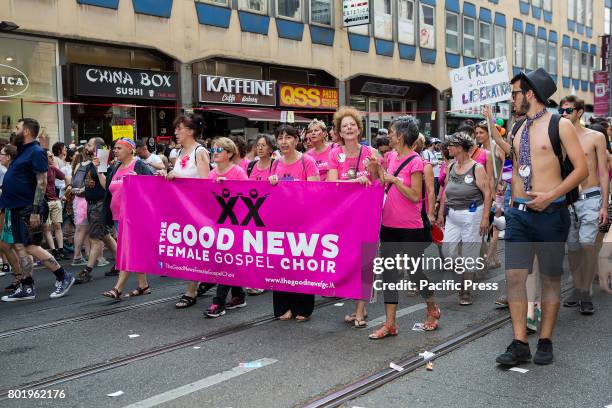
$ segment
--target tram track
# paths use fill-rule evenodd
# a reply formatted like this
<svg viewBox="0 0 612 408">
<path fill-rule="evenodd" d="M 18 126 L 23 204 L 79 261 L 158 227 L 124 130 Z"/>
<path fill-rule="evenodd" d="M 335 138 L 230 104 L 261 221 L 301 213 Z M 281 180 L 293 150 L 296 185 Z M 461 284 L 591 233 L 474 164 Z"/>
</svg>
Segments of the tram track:
<svg viewBox="0 0 612 408">
<path fill-rule="evenodd" d="M 35 389 L 40 390 L 70 381 L 79 379 L 124 366 L 140 361 L 196 345 L 228 336 L 273 322 L 277 319 L 272 316 L 265 316 L 240 324 L 205 333 L 160 346 L 151 348 L 140 352 L 119 357 L 106 361 L 94 364 L 57 374 L 35 381 L 14 386 L 0 390 L 0 401 L 7 399 L 9 390 L 31 390 Z M 330 306 L 339 301 L 339 298 L 328 298 L 318 301 L 315 305 L 316 309 Z"/>
<path fill-rule="evenodd" d="M 324 395 L 299 406 L 305 408 L 330 408 L 339 407 L 348 402 L 371 392 L 389 383 L 426 365 L 427 361 L 417 353 L 406 356 L 393 363 L 403 370 L 388 368 L 382 369 L 364 378 L 359 379 L 339 389 L 330 391 Z M 427 350 L 435 354 L 435 358 L 441 357 L 463 346 L 503 327 L 512 321 L 509 312 L 507 315 L 489 320 L 457 335 Z M 563 289 L 561 296 L 570 293 L 571 285 Z"/>
</svg>

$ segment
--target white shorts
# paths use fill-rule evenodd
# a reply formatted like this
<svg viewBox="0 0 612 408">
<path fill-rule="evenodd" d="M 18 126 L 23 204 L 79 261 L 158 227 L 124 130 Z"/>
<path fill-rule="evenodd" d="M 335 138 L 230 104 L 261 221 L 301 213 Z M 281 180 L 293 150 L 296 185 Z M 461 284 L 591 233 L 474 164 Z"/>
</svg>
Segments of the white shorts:
<svg viewBox="0 0 612 408">
<path fill-rule="evenodd" d="M 479 256 L 482 239 L 480 232 L 480 226 L 482 219 L 484 206 L 482 205 L 472 212 L 468 209 L 464 210 L 457 210 L 449 209 L 449 213 L 446 219 L 444 231 L 443 250 L 445 255 L 454 258 L 461 256 L 475 259 Z"/>
</svg>

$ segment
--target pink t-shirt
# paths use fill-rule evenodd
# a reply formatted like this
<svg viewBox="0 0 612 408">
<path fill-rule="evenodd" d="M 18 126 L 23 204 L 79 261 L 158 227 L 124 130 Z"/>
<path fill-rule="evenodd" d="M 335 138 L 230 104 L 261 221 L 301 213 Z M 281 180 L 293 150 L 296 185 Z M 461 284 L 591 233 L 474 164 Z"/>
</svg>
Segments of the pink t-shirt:
<svg viewBox="0 0 612 408">
<path fill-rule="evenodd" d="M 251 173 L 249 177 L 249 180 L 267 180 L 271 174 L 271 168 L 274 164 L 272 162 L 272 166 L 268 165 L 263 169 L 259 169 L 259 160 L 253 167 Z"/>
<path fill-rule="evenodd" d="M 285 164 L 284 158 L 277 160 L 273 165 L 272 170 L 272 174 L 277 176 L 280 181 L 306 181 L 308 177 L 318 176 L 319 172 L 315 160 L 310 156 L 302 153 L 302 156 L 294 163 L 290 165 Z"/>
<path fill-rule="evenodd" d="M 123 180 L 127 175 L 136 174 L 134 171 L 136 160 L 133 160 L 129 166 L 125 168 L 119 168 L 114 175 L 110 185 L 109 190 L 112 195 L 112 197 L 110 206 L 112 214 L 112 220 L 117 221 L 122 217 L 121 206 L 121 200 L 122 192 Z"/>
<path fill-rule="evenodd" d="M 246 172 L 240 165 L 234 165 L 228 169 L 225 173 L 219 175 L 217 168 L 210 171 L 208 178 L 214 181 L 218 177 L 224 177 L 229 180 L 248 180 Z"/>
<path fill-rule="evenodd" d="M 246 173 L 246 171 L 250 162 L 250 160 L 246 158 L 244 158 L 240 160 L 239 165 Z"/>
<path fill-rule="evenodd" d="M 321 181 L 326 181 L 328 171 L 329 167 L 329 156 L 332 149 L 332 145 L 328 145 L 326 149 L 320 153 L 317 153 L 313 147 L 305 153 L 310 156 L 314 159 L 316 163 L 318 168 Z"/>
<path fill-rule="evenodd" d="M 382 225 L 394 228 L 417 229 L 423 228 L 423 223 L 420 215 L 422 203 L 421 198 L 416 204 L 407 198 L 393 185 L 389 190 L 384 204 L 382 218 Z M 423 162 L 420 156 L 414 151 L 407 156 L 398 158 L 396 152 L 392 152 L 389 156 L 388 173 L 394 175 L 396 170 L 408 157 L 415 156 L 400 172 L 398 176 L 405 186 L 411 187 L 411 175 L 416 172 L 423 173 Z"/>
<path fill-rule="evenodd" d="M 487 159 L 489 155 L 489 151 L 485 149 L 481 148 L 476 149 L 480 151 L 479 152 L 474 158 L 474 154 L 472 155 L 472 159 L 486 168 Z M 476 152 L 477 151 L 473 152 L 476 153 Z"/>
<path fill-rule="evenodd" d="M 359 153 L 354 157 L 348 158 L 341 147 L 334 148 L 330 153 L 330 164 L 329 169 L 334 169 L 338 171 L 338 180 L 348 180 L 352 178 L 348 176 L 350 170 L 356 171 L 356 179 L 362 176 L 371 177 L 365 165 L 366 159 L 376 157 L 375 154 L 376 150 L 368 146 L 361 146 L 361 157 L 359 158 Z M 359 159 L 359 163 L 356 162 Z"/>
</svg>

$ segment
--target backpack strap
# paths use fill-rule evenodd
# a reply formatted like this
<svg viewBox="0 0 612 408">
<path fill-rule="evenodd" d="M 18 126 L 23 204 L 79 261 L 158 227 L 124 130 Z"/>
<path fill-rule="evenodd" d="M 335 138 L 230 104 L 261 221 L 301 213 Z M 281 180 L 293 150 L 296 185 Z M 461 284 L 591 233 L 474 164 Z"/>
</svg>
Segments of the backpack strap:
<svg viewBox="0 0 612 408">
<path fill-rule="evenodd" d="M 254 160 L 250 162 L 247 167 L 247 174 L 249 178 L 254 168 L 258 161 Z M 271 164 L 272 166 L 272 163 Z"/>
<path fill-rule="evenodd" d="M 419 155 L 416 154 L 409 157 L 403 162 L 400 165 L 395 171 L 394 173 L 394 177 L 397 177 L 399 174 L 408 163 L 413 159 Z M 385 194 L 388 194 L 392 186 L 391 184 L 390 184 L 386 186 L 385 190 Z"/>
<path fill-rule="evenodd" d="M 563 154 L 560 137 L 559 126 L 561 115 L 553 112 L 549 123 L 548 132 L 550 140 L 553 150 L 559 161 L 561 168 L 563 168 Z"/>
</svg>

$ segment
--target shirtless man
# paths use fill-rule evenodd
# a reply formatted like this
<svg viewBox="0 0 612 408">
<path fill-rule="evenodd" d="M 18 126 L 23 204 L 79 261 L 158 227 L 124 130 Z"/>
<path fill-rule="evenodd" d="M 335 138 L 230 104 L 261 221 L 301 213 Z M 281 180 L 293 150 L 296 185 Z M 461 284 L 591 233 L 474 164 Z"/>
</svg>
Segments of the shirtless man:
<svg viewBox="0 0 612 408">
<path fill-rule="evenodd" d="M 565 244 L 570 226 L 570 216 L 564 196 L 579 184 L 588 174 L 586 161 L 578 140 L 574 126 L 566 118 L 560 118 L 558 126 L 562 150 L 574 166 L 574 170 L 563 179 L 558 158 L 554 152 L 548 132 L 552 114 L 546 111 L 545 103 L 556 91 L 555 82 L 547 72 L 540 68 L 527 74 L 520 73 L 511 80 L 513 105 L 517 114 L 526 115 L 527 119 L 511 137 L 513 162 L 512 191 L 512 203 L 506 214 L 506 273 L 508 300 L 513 325 L 514 339 L 505 353 L 498 356 L 496 362 L 508 366 L 531 361 L 532 357 L 527 339 L 527 329 L 526 325 L 527 307 L 526 280 L 536 254 L 540 266 L 542 293 L 542 316 L 540 336 L 533 361 L 537 364 L 550 364 L 553 360 L 552 336 L 560 304 L 560 287 Z M 496 143 L 506 151 L 510 151 L 510 146 L 496 132 L 492 132 Z"/>
<path fill-rule="evenodd" d="M 584 112 L 584 101 L 571 95 L 561 99 L 559 112 L 573 124 L 587 161 L 588 175 L 580 184 L 580 197 L 571 210 L 571 226 L 568 238 L 568 258 L 573 280 L 574 290 L 570 298 L 562 304 L 566 307 L 578 307 L 580 314 L 591 315 L 595 311 L 591 297 L 591 288 L 597 268 L 597 256 L 595 244 L 599 227 L 607 222 L 608 216 L 607 210 L 608 206 L 609 180 L 607 168 L 607 158 L 606 139 L 604 135 L 598 132 L 588 129 L 581 125 L 580 119 Z"/>
</svg>

